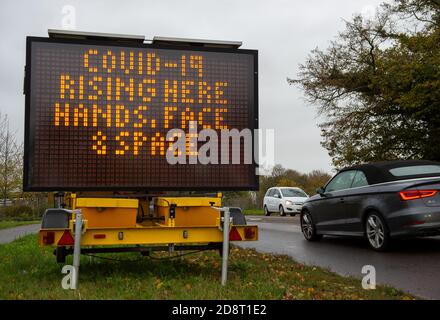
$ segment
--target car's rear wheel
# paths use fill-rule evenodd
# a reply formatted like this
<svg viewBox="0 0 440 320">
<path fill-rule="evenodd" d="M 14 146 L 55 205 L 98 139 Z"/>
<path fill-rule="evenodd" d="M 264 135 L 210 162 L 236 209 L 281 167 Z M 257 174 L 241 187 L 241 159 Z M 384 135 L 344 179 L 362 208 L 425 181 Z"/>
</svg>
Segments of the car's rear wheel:
<svg viewBox="0 0 440 320">
<path fill-rule="evenodd" d="M 317 234 L 315 225 L 313 222 L 311 215 L 308 211 L 303 211 L 301 214 L 300 219 L 301 229 L 304 236 L 306 240 L 311 241 L 318 241 L 322 239 L 322 235 Z"/>
<path fill-rule="evenodd" d="M 370 245 L 374 250 L 379 251 L 386 251 L 390 246 L 391 239 L 389 234 L 389 230 L 384 219 L 380 214 L 376 212 L 372 212 L 367 215 L 365 222 L 365 228 L 366 236 Z"/>
<path fill-rule="evenodd" d="M 284 210 L 284 208 L 281 204 L 279 207 L 279 210 L 280 216 L 285 216 L 286 214 Z"/>
<path fill-rule="evenodd" d="M 266 216 L 270 216 L 271 214 L 268 209 L 266 205 L 264 207 L 264 215 Z"/>
</svg>

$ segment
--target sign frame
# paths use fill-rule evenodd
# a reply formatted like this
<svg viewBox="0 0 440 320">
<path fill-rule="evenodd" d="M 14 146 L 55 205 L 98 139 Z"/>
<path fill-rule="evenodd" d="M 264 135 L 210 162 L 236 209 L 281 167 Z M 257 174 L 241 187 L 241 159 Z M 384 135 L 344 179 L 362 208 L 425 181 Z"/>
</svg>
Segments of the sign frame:
<svg viewBox="0 0 440 320">
<path fill-rule="evenodd" d="M 29 168 L 32 155 L 30 152 L 34 147 L 30 138 L 31 112 L 31 79 L 32 43 L 38 42 L 68 44 L 91 45 L 121 47 L 141 49 L 181 50 L 192 51 L 247 54 L 253 56 L 253 67 L 254 71 L 253 80 L 254 91 L 253 98 L 253 111 L 254 117 L 253 121 L 254 129 L 258 129 L 259 122 L 258 77 L 258 50 L 248 49 L 213 47 L 198 45 L 186 45 L 143 43 L 139 43 L 127 41 L 113 41 L 98 39 L 85 39 L 53 38 L 29 36 L 26 39 L 26 59 L 24 85 L 25 105 L 23 175 L 23 190 L 26 191 L 90 191 L 139 191 L 205 191 L 209 192 L 214 191 L 254 191 L 259 190 L 259 178 L 257 174 L 258 163 L 257 165 L 258 154 L 255 160 L 255 140 L 257 138 L 253 129 L 252 131 L 252 157 L 253 161 L 252 166 L 255 172 L 253 181 L 249 188 L 237 187 L 232 186 L 215 188 L 203 186 L 185 187 L 141 186 L 120 186 L 122 187 L 106 186 L 76 187 L 70 186 L 52 186 L 44 187 L 32 186 L 30 183 L 31 168 Z"/>
</svg>

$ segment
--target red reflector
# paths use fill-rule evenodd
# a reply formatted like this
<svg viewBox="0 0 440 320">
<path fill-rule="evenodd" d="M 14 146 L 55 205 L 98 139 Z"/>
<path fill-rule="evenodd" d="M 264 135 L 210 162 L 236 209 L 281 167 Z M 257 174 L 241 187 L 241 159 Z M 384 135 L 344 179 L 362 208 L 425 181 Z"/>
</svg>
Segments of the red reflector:
<svg viewBox="0 0 440 320">
<path fill-rule="evenodd" d="M 435 196 L 438 192 L 437 190 L 407 190 L 399 192 L 399 194 L 402 200 L 411 200 L 429 197 Z"/>
<path fill-rule="evenodd" d="M 229 238 L 230 241 L 241 241 L 242 239 L 236 227 L 232 227 L 230 231 Z"/>
<path fill-rule="evenodd" d="M 58 244 L 59 246 L 74 245 L 74 239 L 71 234 L 69 230 L 65 230 L 62 236 L 58 242 Z"/>
<path fill-rule="evenodd" d="M 104 234 L 95 234 L 94 237 L 94 239 L 105 239 L 106 237 L 106 235 Z"/>
<path fill-rule="evenodd" d="M 55 232 L 49 231 L 50 232 L 45 232 L 43 235 L 43 243 L 49 245 L 54 243 L 55 241 Z"/>
<path fill-rule="evenodd" d="M 249 227 L 245 227 L 244 229 L 245 239 L 254 239 L 256 235 L 256 232 L 254 228 Z"/>
</svg>

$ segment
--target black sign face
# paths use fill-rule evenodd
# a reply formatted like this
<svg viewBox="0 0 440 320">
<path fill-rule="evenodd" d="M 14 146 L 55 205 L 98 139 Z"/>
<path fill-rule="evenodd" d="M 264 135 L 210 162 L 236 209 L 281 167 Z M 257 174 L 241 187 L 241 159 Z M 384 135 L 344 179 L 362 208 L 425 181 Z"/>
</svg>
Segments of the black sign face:
<svg viewBox="0 0 440 320">
<path fill-rule="evenodd" d="M 232 164 L 219 161 L 206 164 L 188 162 L 172 164 L 168 161 L 166 155 L 173 142 L 167 139 L 167 133 L 172 129 L 182 129 L 186 134 L 195 123 L 198 131 L 212 128 L 220 135 L 221 130 L 248 129 L 252 131 L 257 128 L 257 52 L 249 50 L 202 49 L 188 47 L 162 47 L 150 45 L 124 46 L 102 42 L 59 40 L 40 38 L 28 38 L 25 92 L 26 97 L 25 160 L 24 190 L 205 190 L 253 190 L 258 188 L 255 162 Z M 197 146 L 204 143 L 196 142 Z"/>
</svg>

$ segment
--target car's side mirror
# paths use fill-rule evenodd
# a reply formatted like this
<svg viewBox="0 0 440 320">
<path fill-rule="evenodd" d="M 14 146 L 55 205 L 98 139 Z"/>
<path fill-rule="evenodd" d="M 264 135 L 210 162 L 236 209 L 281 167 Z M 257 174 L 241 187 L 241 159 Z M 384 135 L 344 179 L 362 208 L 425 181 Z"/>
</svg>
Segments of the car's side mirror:
<svg viewBox="0 0 440 320">
<path fill-rule="evenodd" d="M 278 194 L 274 194 L 275 199 L 276 198 L 280 198 L 280 196 Z"/>
<path fill-rule="evenodd" d="M 325 192 L 325 189 L 322 187 L 321 187 L 317 189 L 316 192 L 318 194 L 322 196 L 324 196 Z"/>
</svg>

